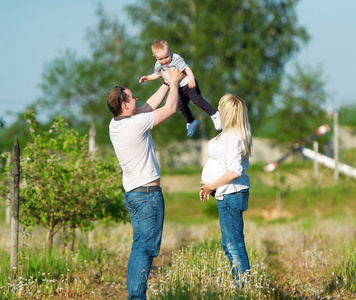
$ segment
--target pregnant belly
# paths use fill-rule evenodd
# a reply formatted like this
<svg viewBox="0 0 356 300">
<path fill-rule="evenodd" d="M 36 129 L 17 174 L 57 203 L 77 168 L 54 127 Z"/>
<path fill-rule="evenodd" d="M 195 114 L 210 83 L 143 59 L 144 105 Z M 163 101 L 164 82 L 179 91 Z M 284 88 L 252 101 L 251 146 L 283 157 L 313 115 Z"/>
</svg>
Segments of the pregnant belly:
<svg viewBox="0 0 356 300">
<path fill-rule="evenodd" d="M 210 183 L 215 181 L 219 179 L 220 177 L 220 170 L 219 166 L 218 161 L 211 158 L 209 158 L 203 169 L 202 174 L 202 181 Z"/>
</svg>

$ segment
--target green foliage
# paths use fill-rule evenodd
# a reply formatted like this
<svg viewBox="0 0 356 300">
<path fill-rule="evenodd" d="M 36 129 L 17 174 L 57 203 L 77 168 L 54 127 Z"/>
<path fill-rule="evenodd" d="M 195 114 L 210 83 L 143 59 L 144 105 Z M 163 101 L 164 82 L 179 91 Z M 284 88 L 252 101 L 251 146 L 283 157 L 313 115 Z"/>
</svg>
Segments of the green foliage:
<svg viewBox="0 0 356 300">
<path fill-rule="evenodd" d="M 348 290 L 355 294 L 356 292 L 356 279 L 355 281 L 356 275 L 356 251 L 354 248 L 354 251 L 347 257 L 342 260 L 340 271 L 339 278 L 342 283 L 341 284 L 345 286 L 346 290 Z"/>
<path fill-rule="evenodd" d="M 274 115 L 273 119 L 276 127 L 268 133 L 268 136 L 273 138 L 279 142 L 300 143 L 308 136 L 314 132 L 320 126 L 328 122 L 326 114 L 322 107 L 326 100 L 327 94 L 325 90 L 325 83 L 322 78 L 321 67 L 314 69 L 309 66 L 305 66 L 295 65 L 295 75 L 287 75 L 285 86 L 280 90 L 279 97 L 278 109 Z"/>
<path fill-rule="evenodd" d="M 199 199 L 199 193 L 197 189 L 197 192 L 183 193 L 185 192 L 175 193 L 171 193 L 165 194 L 165 203 L 166 201 L 165 212 L 166 220 L 177 223 L 189 224 L 196 223 L 207 223 L 218 216 L 214 214 L 214 210 L 216 210 L 216 200 L 212 197 L 210 201 L 203 204 Z"/>
<path fill-rule="evenodd" d="M 202 170 L 201 166 L 183 166 L 185 167 L 177 168 L 164 168 L 166 167 L 161 168 L 161 172 L 162 176 L 167 175 L 192 175 L 196 174 L 200 175 L 202 171 Z"/>
<path fill-rule="evenodd" d="M 25 146 L 26 142 L 26 141 L 30 139 L 30 135 L 28 131 L 22 129 L 26 126 L 26 125 L 23 114 L 19 114 L 18 118 L 19 118 L 17 122 L 16 122 L 11 126 L 7 128 L 0 128 L 0 154 L 6 152 L 11 152 L 14 145 L 15 136 L 16 137 L 18 138 L 19 144 L 21 149 Z"/>
<path fill-rule="evenodd" d="M 213 0 L 196 0 L 192 1 L 184 0 L 175 1 L 150 0 L 128 7 L 128 12 L 134 22 L 143 28 L 140 35 L 140 46 L 145 51 L 140 64 L 145 67 L 145 73 L 151 73 L 155 62 L 150 49 L 150 44 L 159 37 L 168 41 L 173 51 L 181 55 L 191 67 L 199 83 L 203 95 L 216 108 L 219 99 L 226 92 L 233 92 L 245 99 L 247 103 L 253 128 L 262 124 L 266 110 L 269 105 L 282 77 L 284 67 L 288 60 L 300 50 L 300 45 L 308 40 L 308 36 L 304 28 L 298 24 L 295 12 L 295 6 L 298 1 L 240 1 L 226 0 L 217 2 Z M 207 121 L 208 129 L 214 131 L 210 121 Z"/>
<path fill-rule="evenodd" d="M 24 182 L 20 189 L 20 219 L 27 227 L 39 224 L 49 231 L 49 238 L 48 251 L 51 250 L 53 235 L 66 225 L 72 229 L 79 228 L 86 229 L 92 227 L 92 222 L 110 216 L 118 221 L 126 219 L 126 210 L 123 203 L 123 189 L 121 183 L 121 177 L 118 173 L 117 163 L 108 162 L 100 158 L 94 158 L 89 151 L 87 136 L 80 137 L 74 129 L 70 129 L 61 116 L 54 120 L 48 131 L 41 130 L 33 112 L 29 111 L 26 116 L 32 140 L 23 151 L 21 163 L 21 178 Z"/>
<path fill-rule="evenodd" d="M 356 165 L 356 149 L 354 148 L 350 148 L 352 149 L 342 149 L 340 152 L 340 158 L 339 160 L 345 163 L 355 167 Z"/>
<path fill-rule="evenodd" d="M 81 245 L 76 253 L 69 253 L 64 256 L 60 256 L 59 252 L 54 250 L 47 258 L 45 252 L 36 248 L 29 248 L 24 244 L 20 249 L 19 262 L 19 266 L 18 270 L 11 270 L 10 263 L 10 255 L 0 249 L 0 299 L 30 299 L 34 298 L 41 299 L 47 299 L 62 293 L 63 297 L 72 290 L 73 295 L 80 294 L 86 288 L 91 287 L 87 284 L 83 284 L 83 280 L 76 278 L 77 274 L 89 271 L 95 273 L 94 269 L 98 267 L 102 268 L 106 265 L 108 261 L 113 261 L 117 253 L 109 253 L 104 249 L 88 249 L 85 245 Z M 71 283 L 75 283 L 70 288 Z"/>
<path fill-rule="evenodd" d="M 343 106 L 340 108 L 339 121 L 340 125 L 347 126 L 349 126 L 353 128 L 356 128 L 356 117 L 355 119 L 356 111 L 356 105 L 351 105 L 349 106 Z"/>
<path fill-rule="evenodd" d="M 124 26 L 119 24 L 117 20 L 105 12 L 100 4 L 97 11 L 98 23 L 96 28 L 88 30 L 86 38 L 91 51 L 88 57 L 77 57 L 75 52 L 68 50 L 58 57 L 46 64 L 43 73 L 41 87 L 43 95 L 35 105 L 42 112 L 46 112 L 50 119 L 60 115 L 72 126 L 78 128 L 82 123 L 87 124 L 92 120 L 96 123 L 98 143 L 108 144 L 109 140 L 107 135 L 108 125 L 111 114 L 106 104 L 107 94 L 117 85 L 128 86 L 134 90 L 139 84 L 133 80 L 136 73 L 134 65 L 137 53 L 133 42 L 126 34 Z"/>
</svg>

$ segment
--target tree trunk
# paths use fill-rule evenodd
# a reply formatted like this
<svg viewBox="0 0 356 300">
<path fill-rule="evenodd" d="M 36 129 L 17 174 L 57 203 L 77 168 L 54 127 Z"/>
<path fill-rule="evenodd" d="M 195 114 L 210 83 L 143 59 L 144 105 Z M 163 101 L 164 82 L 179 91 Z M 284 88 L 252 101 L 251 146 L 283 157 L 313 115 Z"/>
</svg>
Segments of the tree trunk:
<svg viewBox="0 0 356 300">
<path fill-rule="evenodd" d="M 70 250 L 72 254 L 74 252 L 75 236 L 75 227 L 71 227 L 71 238 L 72 236 L 71 241 L 71 245 Z"/>
<path fill-rule="evenodd" d="M 47 263 L 49 259 L 49 257 L 51 253 L 53 242 L 54 232 L 53 234 L 53 230 L 52 228 L 48 230 L 47 243 Z"/>
<path fill-rule="evenodd" d="M 61 252 L 61 254 L 59 255 L 63 256 L 65 252 L 65 250 L 67 246 L 68 236 L 66 230 L 66 226 L 63 226 L 63 240 L 64 238 L 63 246 Z"/>
</svg>

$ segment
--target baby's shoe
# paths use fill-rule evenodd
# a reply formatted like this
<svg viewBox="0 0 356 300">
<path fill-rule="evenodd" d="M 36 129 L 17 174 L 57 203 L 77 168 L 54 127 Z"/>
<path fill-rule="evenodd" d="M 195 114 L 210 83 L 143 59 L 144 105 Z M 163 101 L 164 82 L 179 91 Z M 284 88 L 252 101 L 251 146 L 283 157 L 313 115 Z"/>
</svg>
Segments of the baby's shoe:
<svg viewBox="0 0 356 300">
<path fill-rule="evenodd" d="M 211 116 L 211 118 L 214 124 L 214 126 L 216 130 L 220 130 L 222 129 L 221 122 L 220 114 L 221 113 L 217 112 Z"/>
<path fill-rule="evenodd" d="M 195 119 L 192 123 L 187 123 L 187 137 L 189 137 L 190 138 L 195 132 L 199 124 L 199 121 Z"/>
</svg>

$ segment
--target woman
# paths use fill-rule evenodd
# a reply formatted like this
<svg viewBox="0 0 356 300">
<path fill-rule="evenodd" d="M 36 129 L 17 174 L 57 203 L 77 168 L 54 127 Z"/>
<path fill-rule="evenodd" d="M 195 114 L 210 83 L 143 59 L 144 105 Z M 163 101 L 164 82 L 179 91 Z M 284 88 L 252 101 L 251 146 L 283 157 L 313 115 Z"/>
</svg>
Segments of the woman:
<svg viewBox="0 0 356 300">
<path fill-rule="evenodd" d="M 243 274 L 250 269 L 249 259 L 246 250 L 243 231 L 243 211 L 247 211 L 250 185 L 249 179 L 245 172 L 249 166 L 249 157 L 251 154 L 251 132 L 248 118 L 246 105 L 242 99 L 232 94 L 226 94 L 220 99 L 218 109 L 221 116 L 222 128 L 222 132 L 216 137 L 209 141 L 207 149 L 208 150 L 209 158 L 202 172 L 202 187 L 200 187 L 200 200 L 204 202 L 207 197 L 207 201 L 212 194 L 217 200 L 217 205 L 221 230 L 223 248 L 230 262 L 233 278 L 237 280 L 239 272 Z"/>
</svg>

